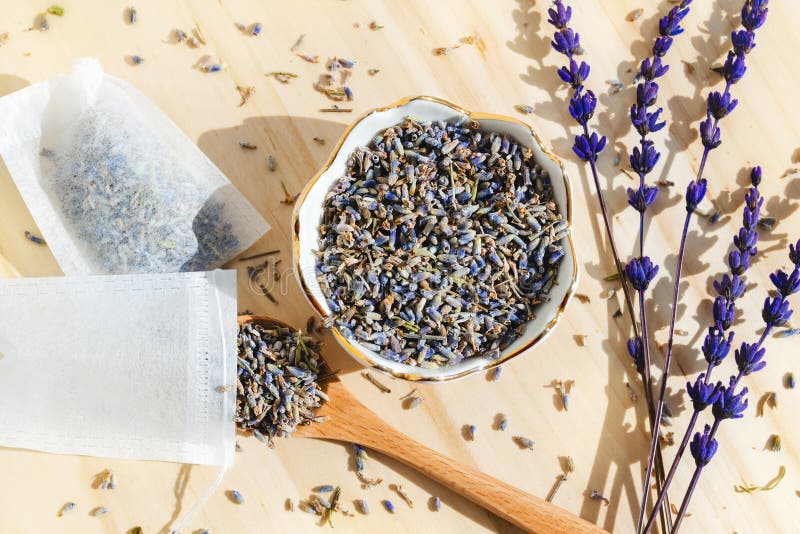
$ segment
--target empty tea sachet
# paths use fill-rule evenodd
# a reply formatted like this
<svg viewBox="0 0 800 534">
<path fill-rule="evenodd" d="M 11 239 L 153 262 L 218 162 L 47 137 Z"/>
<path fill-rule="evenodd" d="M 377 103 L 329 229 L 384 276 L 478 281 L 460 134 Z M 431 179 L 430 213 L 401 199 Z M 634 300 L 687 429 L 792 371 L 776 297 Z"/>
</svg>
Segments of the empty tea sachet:
<svg viewBox="0 0 800 534">
<path fill-rule="evenodd" d="M 266 221 L 198 147 L 144 95 L 126 82 L 104 73 L 96 59 L 76 60 L 72 72 L 30 86 L 0 99 L 0 154 L 65 275 L 202 271 L 218 267 L 250 246 L 270 228 Z"/>
<path fill-rule="evenodd" d="M 235 384 L 237 350 L 236 271 L 207 272 L 105 276 L 0 279 L 0 446 L 33 449 L 45 452 L 216 465 L 230 465 L 235 449 L 235 388 L 223 386 Z"/>
</svg>

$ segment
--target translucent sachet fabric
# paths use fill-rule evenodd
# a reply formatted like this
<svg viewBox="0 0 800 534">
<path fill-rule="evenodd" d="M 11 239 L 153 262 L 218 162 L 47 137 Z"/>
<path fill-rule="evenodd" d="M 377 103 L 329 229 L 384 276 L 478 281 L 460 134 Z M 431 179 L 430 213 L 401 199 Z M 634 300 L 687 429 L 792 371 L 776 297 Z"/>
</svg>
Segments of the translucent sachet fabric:
<svg viewBox="0 0 800 534">
<path fill-rule="evenodd" d="M 0 279 L 0 445 L 59 453 L 217 465 L 231 465 L 235 447 L 234 425 L 236 356 L 236 271 L 108 276 Z"/>
<path fill-rule="evenodd" d="M 128 83 L 104 73 L 96 60 L 86 59 L 76 61 L 72 72 L 28 87 L 0 99 L 0 154 L 65 275 L 199 271 L 217 268 L 253 244 L 269 229 L 268 223 L 190 139 L 145 96 Z"/>
</svg>

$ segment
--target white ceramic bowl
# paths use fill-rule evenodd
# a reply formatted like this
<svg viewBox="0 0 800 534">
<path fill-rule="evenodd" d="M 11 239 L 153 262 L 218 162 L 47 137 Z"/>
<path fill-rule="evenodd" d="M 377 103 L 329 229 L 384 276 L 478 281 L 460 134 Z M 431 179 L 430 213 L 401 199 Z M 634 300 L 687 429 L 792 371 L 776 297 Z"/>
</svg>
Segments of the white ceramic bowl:
<svg viewBox="0 0 800 534">
<path fill-rule="evenodd" d="M 332 184 L 345 173 L 347 159 L 356 148 L 367 144 L 378 133 L 400 122 L 408 115 L 427 120 L 450 120 L 465 114 L 480 123 L 483 130 L 507 133 L 523 145 L 533 150 L 537 161 L 550 175 L 555 199 L 561 212 L 572 226 L 571 186 L 562 163 L 544 146 L 535 132 L 526 124 L 514 118 L 470 112 L 437 98 L 421 96 L 404 99 L 395 104 L 368 112 L 349 127 L 338 142 L 326 164 L 308 184 L 297 200 L 293 216 L 293 257 L 295 274 L 307 298 L 324 320 L 331 312 L 316 277 L 316 255 L 323 201 Z M 573 243 L 568 232 L 564 245 L 565 253 L 549 301 L 538 305 L 535 309 L 536 317 L 527 323 L 524 333 L 495 360 L 482 357 L 469 358 L 455 365 L 428 369 L 390 361 L 361 346 L 357 340 L 347 338 L 337 329 L 333 327 L 333 335 L 346 351 L 363 364 L 397 377 L 412 380 L 443 381 L 461 377 L 496 366 L 530 349 L 540 342 L 553 330 L 571 297 L 577 284 L 578 270 Z"/>
</svg>

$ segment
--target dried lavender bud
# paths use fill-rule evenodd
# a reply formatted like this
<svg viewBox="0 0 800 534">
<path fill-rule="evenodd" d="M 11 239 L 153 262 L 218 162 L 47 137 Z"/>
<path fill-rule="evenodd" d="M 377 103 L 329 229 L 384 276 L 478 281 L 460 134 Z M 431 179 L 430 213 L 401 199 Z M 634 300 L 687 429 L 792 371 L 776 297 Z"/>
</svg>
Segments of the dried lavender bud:
<svg viewBox="0 0 800 534">
<path fill-rule="evenodd" d="M 498 366 L 489 371 L 489 380 L 492 381 L 497 381 L 500 379 L 502 372 L 502 366 Z"/>
<path fill-rule="evenodd" d="M 368 504 L 365 500 L 359 499 L 355 501 L 356 510 L 357 509 L 361 514 L 366 515 L 370 514 L 369 513 L 369 508 Z"/>
<path fill-rule="evenodd" d="M 559 213 L 547 173 L 537 164 L 532 152 L 504 134 L 480 131 L 464 117 L 451 122 L 426 122 L 411 118 L 377 135 L 366 147 L 359 147 L 348 157 L 345 175 L 336 182 L 324 200 L 316 275 L 340 333 L 382 357 L 409 365 L 435 368 L 478 356 L 495 358 L 520 335 L 539 301 L 546 300 L 565 252 L 562 242 L 569 226 Z"/>
<path fill-rule="evenodd" d="M 227 493 L 230 500 L 235 503 L 240 505 L 244 503 L 244 498 L 242 494 L 237 490 L 233 489 L 234 490 L 229 490 Z"/>
<path fill-rule="evenodd" d="M 431 497 L 430 504 L 432 511 L 434 511 L 438 512 L 441 508 L 441 499 L 437 496 L 433 496 L 435 497 Z"/>
<path fill-rule="evenodd" d="M 59 511 L 57 515 L 58 517 L 62 517 L 63 515 L 71 512 L 74 511 L 75 507 L 75 503 L 73 502 L 66 502 Z"/>
<path fill-rule="evenodd" d="M 382 503 L 387 511 L 390 513 L 394 514 L 395 508 L 392 502 L 387 499 L 386 499 L 382 501 Z"/>
<path fill-rule="evenodd" d="M 249 323 L 240 326 L 238 338 L 238 363 L 236 412 L 235 421 L 240 428 L 258 431 L 271 445 L 275 437 L 288 437 L 299 425 L 314 422 L 314 410 L 327 400 L 327 396 L 320 388 L 317 379 L 324 365 L 319 353 L 320 343 L 302 333 L 278 326 L 265 327 L 257 324 Z"/>
<path fill-rule="evenodd" d="M 534 441 L 528 438 L 521 436 L 515 436 L 513 439 L 520 448 L 525 449 L 533 450 L 535 443 Z"/>
</svg>

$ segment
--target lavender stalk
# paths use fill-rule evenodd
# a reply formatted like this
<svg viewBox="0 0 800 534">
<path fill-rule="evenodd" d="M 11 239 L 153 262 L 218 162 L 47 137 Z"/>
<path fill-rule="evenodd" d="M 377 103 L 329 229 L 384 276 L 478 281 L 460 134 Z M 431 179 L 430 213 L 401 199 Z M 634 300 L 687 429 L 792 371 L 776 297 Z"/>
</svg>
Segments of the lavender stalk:
<svg viewBox="0 0 800 534">
<path fill-rule="evenodd" d="M 596 162 L 598 156 L 606 146 L 606 138 L 590 131 L 588 124 L 593 116 L 598 101 L 592 90 L 584 90 L 584 82 L 589 77 L 590 67 L 586 62 L 575 60 L 576 53 L 581 49 L 579 35 L 568 26 L 573 12 L 570 6 L 566 6 L 562 0 L 555 0 L 552 8 L 548 9 L 548 21 L 556 30 L 552 44 L 554 49 L 568 58 L 568 65 L 558 70 L 559 77 L 572 88 L 573 93 L 570 100 L 569 109 L 571 115 L 581 127 L 583 133 L 575 137 L 573 150 L 578 157 L 589 164 L 606 232 L 625 299 L 626 308 L 630 317 L 635 340 L 641 340 L 635 315 L 630 289 L 626 281 L 626 272 L 622 265 L 611 227 L 609 214 L 600 182 Z M 647 405 L 651 431 L 656 428 L 654 416 L 654 402 L 649 373 L 649 367 L 637 364 L 637 368 L 642 378 Z M 657 449 L 657 484 L 660 489 L 664 479 L 663 461 L 660 445 Z M 661 519 L 666 531 L 671 523 L 670 514 L 662 513 Z"/>
<path fill-rule="evenodd" d="M 707 425 L 703 434 L 696 433 L 690 447 L 696 466 L 692 479 L 683 500 L 671 532 L 676 534 L 684 518 L 695 487 L 704 467 L 709 463 L 718 447 L 715 436 L 720 425 L 724 420 L 741 418 L 748 405 L 747 394 L 749 388 L 743 387 L 737 394 L 736 389 L 742 378 L 760 370 L 766 366 L 764 359 L 766 350 L 763 346 L 764 341 L 773 329 L 786 323 L 793 313 L 787 298 L 800 290 L 800 240 L 796 246 L 789 245 L 789 257 L 794 266 L 790 275 L 780 269 L 769 276 L 779 294 L 775 298 L 766 297 L 761 314 L 766 327 L 756 343 L 750 344 L 743 342 L 735 352 L 735 357 L 738 373 L 730 377 L 729 385 L 726 387 L 721 384 L 717 385 L 712 409 L 714 420 L 711 429 Z"/>
<path fill-rule="evenodd" d="M 742 220 L 742 226 L 733 240 L 734 249 L 727 256 L 730 274 L 726 273 L 713 283 L 717 296 L 714 301 L 713 312 L 714 325 L 709 328 L 701 350 L 708 364 L 705 372 L 700 374 L 694 384 L 687 382 L 687 391 L 693 403 L 693 412 L 666 478 L 664 486 L 659 494 L 653 509 L 644 528 L 646 534 L 652 527 L 656 515 L 664 503 L 668 489 L 676 472 L 700 414 L 708 406 L 713 404 L 715 388 L 710 382 L 713 369 L 721 364 L 729 352 L 733 341 L 733 332 L 728 333 L 736 314 L 735 302 L 744 294 L 746 287 L 742 277 L 750 265 L 750 260 L 757 252 L 758 233 L 757 231 L 763 199 L 758 190 L 762 174 L 760 166 L 751 170 L 751 187 L 745 197 Z M 687 195 L 687 210 L 692 206 L 696 207 L 697 193 Z"/>
<path fill-rule="evenodd" d="M 628 203 L 639 212 L 639 257 L 628 264 L 630 280 L 631 274 L 640 275 L 634 285 L 638 291 L 642 330 L 640 342 L 642 346 L 642 367 L 647 384 L 650 385 L 650 350 L 645 308 L 645 291 L 658 269 L 644 253 L 644 233 L 645 211 L 657 198 L 658 188 L 646 185 L 646 177 L 654 168 L 661 156 L 648 136 L 663 129 L 666 123 L 659 118 L 664 108 L 651 109 L 656 105 L 659 87 L 656 80 L 665 75 L 669 68 L 662 60 L 671 48 L 674 37 L 684 32 L 679 23 L 688 15 L 691 0 L 683 0 L 659 20 L 659 35 L 652 46 L 652 55 L 641 62 L 637 77 L 640 81 L 637 86 L 636 99 L 630 110 L 631 123 L 640 136 L 638 147 L 634 147 L 630 159 L 631 168 L 639 175 L 639 186 L 637 190 L 628 188 Z M 653 463 L 658 445 L 658 422 L 661 416 L 659 404 L 654 413 L 652 429 L 653 436 L 643 483 L 642 499 L 637 526 L 637 532 L 641 530 L 648 496 Z"/>
<path fill-rule="evenodd" d="M 700 125 L 700 134 L 704 149 L 696 177 L 687 187 L 687 209 L 680 244 L 673 290 L 672 309 L 667 347 L 659 397 L 656 407 L 656 421 L 660 421 L 666 390 L 666 384 L 669 373 L 673 346 L 678 294 L 689 224 L 691 217 L 706 191 L 706 183 L 703 174 L 710 152 L 721 144 L 719 121 L 733 111 L 738 103 L 737 99 L 732 99 L 730 92 L 731 86 L 740 81 L 746 72 L 745 57 L 755 46 L 755 30 L 762 26 L 766 19 L 768 0 L 745 0 L 741 14 L 743 30 L 731 32 L 733 50 L 729 52 L 722 71 L 726 84 L 723 92 L 712 91 L 708 96 L 707 117 Z M 655 445 L 658 441 L 658 433 L 656 430 L 651 439 L 650 455 L 645 479 L 647 485 L 653 460 Z M 640 514 L 644 513 L 647 495 L 645 491 Z"/>
</svg>

